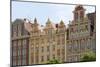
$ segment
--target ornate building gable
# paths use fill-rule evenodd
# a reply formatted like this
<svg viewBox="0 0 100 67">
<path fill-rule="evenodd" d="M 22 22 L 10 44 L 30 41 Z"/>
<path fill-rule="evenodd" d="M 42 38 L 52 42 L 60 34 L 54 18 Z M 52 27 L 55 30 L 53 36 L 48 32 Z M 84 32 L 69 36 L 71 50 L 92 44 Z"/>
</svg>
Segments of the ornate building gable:
<svg viewBox="0 0 100 67">
<path fill-rule="evenodd" d="M 54 33 L 54 32 L 56 28 L 54 24 L 53 24 L 49 18 L 48 19 L 46 23 L 46 27 L 45 25 L 44 30 L 46 33 Z"/>
<path fill-rule="evenodd" d="M 32 25 L 33 24 L 29 23 L 31 22 L 26 19 L 16 19 L 14 22 L 13 21 L 11 27 L 12 25 L 12 31 L 11 29 L 12 33 L 12 37 L 14 36 L 18 36 L 16 37 L 21 36 L 25 35 L 25 36 L 30 34 L 30 32 L 32 28 L 31 24 Z"/>
<path fill-rule="evenodd" d="M 58 25 L 58 30 L 57 28 L 58 32 L 62 32 L 60 33 L 65 32 L 66 28 L 65 24 L 64 23 L 62 19 Z"/>
<path fill-rule="evenodd" d="M 77 21 L 83 20 L 84 19 L 85 11 L 85 10 L 82 5 L 77 5 L 74 10 L 73 12 L 74 14 L 74 19 L 75 23 Z"/>
<path fill-rule="evenodd" d="M 36 18 L 35 17 L 34 22 L 32 26 L 32 33 L 40 33 L 41 31 L 40 27 Z"/>
<path fill-rule="evenodd" d="M 24 23 L 25 29 L 30 33 L 32 30 L 32 26 L 33 24 L 29 21 L 28 23 Z"/>
<path fill-rule="evenodd" d="M 89 36 L 89 31 L 90 33 L 88 19 L 86 15 L 85 17 L 86 13 L 85 15 L 85 10 L 82 5 L 77 5 L 74 10 L 73 13 L 75 14 L 73 15 L 74 17 L 73 21 L 69 24 L 69 32 L 70 36 L 69 34 L 70 38 L 73 38 L 85 36 Z"/>
</svg>

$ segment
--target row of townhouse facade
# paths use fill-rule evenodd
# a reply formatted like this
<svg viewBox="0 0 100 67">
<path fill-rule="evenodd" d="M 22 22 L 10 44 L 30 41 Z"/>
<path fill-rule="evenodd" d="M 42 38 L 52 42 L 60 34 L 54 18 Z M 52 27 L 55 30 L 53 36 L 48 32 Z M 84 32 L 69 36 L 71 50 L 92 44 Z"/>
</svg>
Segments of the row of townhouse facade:
<svg viewBox="0 0 100 67">
<path fill-rule="evenodd" d="M 61 20 L 59 24 L 53 24 L 51 20 L 49 18 L 47 21 L 45 26 L 40 26 L 36 18 L 34 19 L 34 23 L 29 21 L 26 20 L 28 19 L 16 19 L 13 23 L 12 21 L 11 28 L 11 65 L 15 66 L 18 65 L 28 65 L 41 64 L 45 64 L 49 62 L 51 60 L 55 59 L 59 60 L 59 62 L 63 63 L 72 62 L 76 62 L 80 61 L 81 57 L 86 53 L 90 51 L 96 52 L 96 12 L 85 14 L 86 9 L 81 5 L 77 5 L 74 10 L 73 13 L 73 20 L 69 22 L 68 27 L 66 27 L 66 26 L 62 20 Z"/>
</svg>

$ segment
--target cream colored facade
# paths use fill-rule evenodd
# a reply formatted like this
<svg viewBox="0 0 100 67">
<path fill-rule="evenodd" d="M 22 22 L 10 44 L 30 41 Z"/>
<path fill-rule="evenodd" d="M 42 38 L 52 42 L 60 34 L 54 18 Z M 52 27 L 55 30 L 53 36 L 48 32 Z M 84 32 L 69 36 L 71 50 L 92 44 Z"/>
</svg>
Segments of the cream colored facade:
<svg viewBox="0 0 100 67">
<path fill-rule="evenodd" d="M 65 53 L 66 39 L 66 28 L 62 20 L 58 25 L 55 26 L 50 20 L 50 19 L 47 20 L 46 25 L 46 26 L 41 29 L 39 26 L 39 25 L 36 19 L 34 21 L 33 27 L 31 33 L 30 40 L 30 44 L 29 46 L 30 50 L 29 48 L 30 55 L 29 53 L 30 57 L 29 63 L 32 64 L 44 64 L 48 63 L 49 60 L 57 59 L 61 62 L 65 62 Z"/>
</svg>

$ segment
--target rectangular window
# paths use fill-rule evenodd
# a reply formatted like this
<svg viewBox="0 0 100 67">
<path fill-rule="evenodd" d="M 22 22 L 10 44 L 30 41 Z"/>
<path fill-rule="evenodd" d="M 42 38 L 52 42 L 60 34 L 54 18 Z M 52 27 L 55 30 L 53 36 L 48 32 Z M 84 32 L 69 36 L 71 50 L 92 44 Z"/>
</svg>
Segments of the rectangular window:
<svg viewBox="0 0 100 67">
<path fill-rule="evenodd" d="M 17 55 L 15 50 L 14 52 L 13 50 L 13 56 L 16 56 Z"/>
<path fill-rule="evenodd" d="M 57 45 L 60 45 L 60 39 L 58 39 Z"/>
<path fill-rule="evenodd" d="M 22 23 L 21 28 L 21 35 L 24 35 L 24 25 Z"/>
<path fill-rule="evenodd" d="M 44 52 L 44 47 L 42 45 L 42 52 Z"/>
<path fill-rule="evenodd" d="M 55 59 L 55 55 L 53 55 L 53 59 Z"/>
<path fill-rule="evenodd" d="M 27 42 L 26 41 L 28 40 L 24 39 L 23 42 L 23 48 L 26 48 Z"/>
<path fill-rule="evenodd" d="M 18 25 L 18 36 L 21 36 L 21 31 L 22 33 L 21 29 L 21 25 Z"/>
<path fill-rule="evenodd" d="M 48 45 L 47 47 L 47 51 L 50 51 L 50 47 Z"/>
<path fill-rule="evenodd" d="M 49 57 L 51 56 L 47 55 L 47 61 L 49 61 Z"/>
<path fill-rule="evenodd" d="M 57 50 L 57 55 L 60 56 L 60 49 Z"/>
<path fill-rule="evenodd" d="M 18 36 L 18 25 L 16 25 L 16 36 Z"/>
<path fill-rule="evenodd" d="M 31 62 L 34 63 L 34 55 L 32 53 L 31 58 Z"/>
<path fill-rule="evenodd" d="M 39 52 L 39 47 L 36 47 L 36 52 Z"/>
<path fill-rule="evenodd" d="M 42 45 L 44 43 L 44 39 L 42 37 L 41 42 Z"/>
<path fill-rule="evenodd" d="M 44 59 L 44 56 L 41 56 L 41 60 L 43 63 Z"/>
<path fill-rule="evenodd" d="M 38 55 L 35 56 L 36 64 L 37 64 L 39 60 L 39 59 Z"/>
<path fill-rule="evenodd" d="M 65 49 L 62 49 L 62 55 L 65 55 Z"/>
<path fill-rule="evenodd" d="M 53 51 L 55 51 L 55 45 L 53 45 L 52 49 L 53 47 Z"/>
</svg>

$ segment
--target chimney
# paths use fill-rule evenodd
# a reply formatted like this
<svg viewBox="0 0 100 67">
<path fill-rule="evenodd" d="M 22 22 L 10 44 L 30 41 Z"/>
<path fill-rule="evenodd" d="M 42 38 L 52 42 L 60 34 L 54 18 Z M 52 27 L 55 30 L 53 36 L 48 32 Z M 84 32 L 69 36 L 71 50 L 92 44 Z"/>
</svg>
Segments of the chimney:
<svg viewBox="0 0 100 67">
<path fill-rule="evenodd" d="M 26 21 L 26 18 L 24 18 L 24 21 Z"/>
</svg>

